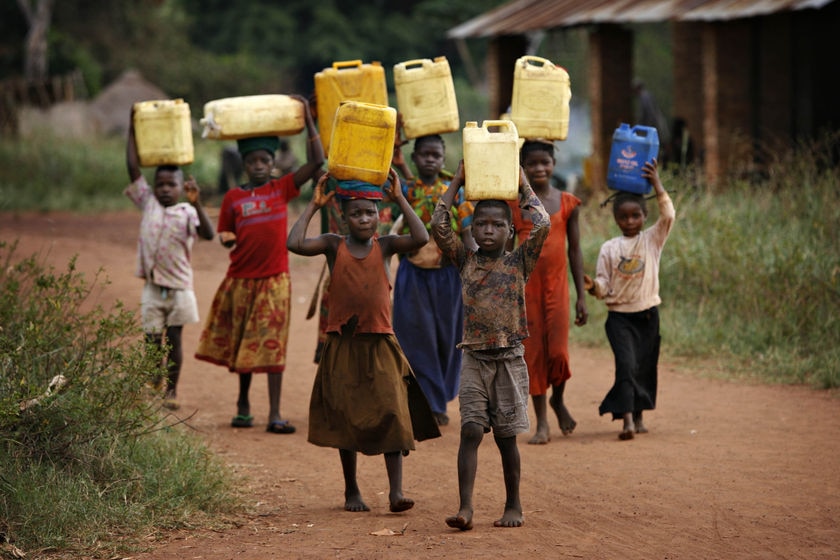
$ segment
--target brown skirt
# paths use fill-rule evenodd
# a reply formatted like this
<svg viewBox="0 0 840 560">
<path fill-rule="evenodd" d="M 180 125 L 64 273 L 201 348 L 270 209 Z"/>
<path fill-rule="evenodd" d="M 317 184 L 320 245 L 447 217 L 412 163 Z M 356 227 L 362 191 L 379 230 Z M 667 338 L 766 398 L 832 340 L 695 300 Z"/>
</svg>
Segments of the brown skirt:
<svg viewBox="0 0 840 560">
<path fill-rule="evenodd" d="M 310 401 L 308 441 L 316 445 L 360 452 L 368 455 L 414 450 L 414 442 L 440 435 L 429 405 L 419 388 L 395 336 L 388 334 L 356 334 L 350 337 L 329 332 L 317 372 Z"/>
<path fill-rule="evenodd" d="M 226 277 L 216 292 L 206 324 L 201 334 L 195 356 L 198 359 L 225 366 L 233 373 L 281 373 L 285 370 L 286 352 L 289 330 L 290 306 L 290 279 L 288 274 L 282 273 L 275 276 L 257 279 L 235 278 Z"/>
</svg>

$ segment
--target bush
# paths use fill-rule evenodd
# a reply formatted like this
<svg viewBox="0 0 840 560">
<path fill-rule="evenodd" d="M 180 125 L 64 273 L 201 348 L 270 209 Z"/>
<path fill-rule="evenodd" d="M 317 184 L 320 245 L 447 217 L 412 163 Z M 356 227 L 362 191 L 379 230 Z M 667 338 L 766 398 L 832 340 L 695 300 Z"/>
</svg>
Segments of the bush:
<svg viewBox="0 0 840 560">
<path fill-rule="evenodd" d="M 66 271 L 58 273 L 40 263 L 35 255 L 15 262 L 13 245 L 0 243 L 0 368 L 0 486 L 0 530 L 13 537 L 20 548 L 52 547 L 109 553 L 132 542 L 114 543 L 117 534 L 139 535 L 153 527 L 175 527 L 196 514 L 232 511 L 237 504 L 224 468 L 196 437 L 179 428 L 179 421 L 162 413 L 160 396 L 148 387 L 164 372 L 161 366 L 162 351 L 144 343 L 134 315 L 118 303 L 109 311 L 88 302 L 98 283 L 87 284 L 71 258 Z"/>
</svg>

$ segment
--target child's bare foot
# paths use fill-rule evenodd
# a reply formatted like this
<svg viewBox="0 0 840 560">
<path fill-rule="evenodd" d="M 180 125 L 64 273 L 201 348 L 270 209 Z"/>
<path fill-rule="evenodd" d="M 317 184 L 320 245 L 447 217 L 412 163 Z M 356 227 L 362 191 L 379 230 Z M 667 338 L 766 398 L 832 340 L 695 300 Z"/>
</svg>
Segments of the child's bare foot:
<svg viewBox="0 0 840 560">
<path fill-rule="evenodd" d="M 634 417 L 633 413 L 625 413 L 623 417 L 623 428 L 619 435 L 619 440 L 629 440 L 633 439 L 635 430 Z"/>
<path fill-rule="evenodd" d="M 402 512 L 411 509 L 414 505 L 414 501 L 401 495 L 390 498 L 390 503 L 389 510 L 394 513 Z"/>
<path fill-rule="evenodd" d="M 648 433 L 648 430 L 643 423 L 642 417 L 642 413 L 640 412 L 638 413 L 634 413 L 633 420 L 634 420 L 635 430 L 636 433 Z"/>
<path fill-rule="evenodd" d="M 539 426 L 534 435 L 528 442 L 528 444 L 547 444 L 550 440 L 550 435 L 547 427 L 544 429 Z"/>
<path fill-rule="evenodd" d="M 460 510 L 457 515 L 446 518 L 446 523 L 449 527 L 456 528 L 462 531 L 470 530 L 473 528 L 472 517 L 472 510 Z"/>
<path fill-rule="evenodd" d="M 494 522 L 494 527 L 521 527 L 524 523 L 524 518 L 522 513 L 520 510 L 512 508 L 507 508 L 502 517 Z"/>
<path fill-rule="evenodd" d="M 568 410 L 562 400 L 562 397 L 558 394 L 552 394 L 549 403 L 557 416 L 562 434 L 568 436 L 573 432 L 577 424 L 575 420 L 571 416 Z"/>
<path fill-rule="evenodd" d="M 345 511 L 356 512 L 370 511 L 370 509 L 363 501 L 360 494 L 356 493 L 351 494 L 345 494 L 345 505 L 344 507 Z"/>
</svg>

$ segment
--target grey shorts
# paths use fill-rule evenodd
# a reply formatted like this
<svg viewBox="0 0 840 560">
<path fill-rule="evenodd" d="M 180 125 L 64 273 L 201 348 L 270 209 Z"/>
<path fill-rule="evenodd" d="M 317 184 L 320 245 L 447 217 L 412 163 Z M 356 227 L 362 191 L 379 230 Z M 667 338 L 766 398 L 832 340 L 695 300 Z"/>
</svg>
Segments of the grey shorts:
<svg viewBox="0 0 840 560">
<path fill-rule="evenodd" d="M 144 286 L 141 299 L 141 319 L 144 333 L 161 333 L 167 326 L 182 326 L 189 323 L 194 323 L 199 321 L 197 301 L 193 290 L 179 290 L 163 287 L 147 282 Z"/>
<path fill-rule="evenodd" d="M 476 351 L 465 350 L 463 355 L 459 394 L 459 403 L 462 426 L 470 421 L 483 426 L 485 433 L 492 430 L 496 437 L 510 437 L 528 431 L 530 427 L 527 410 L 529 394 L 529 381 L 527 368 L 524 358 L 524 346 L 519 346 L 496 352 Z"/>
</svg>

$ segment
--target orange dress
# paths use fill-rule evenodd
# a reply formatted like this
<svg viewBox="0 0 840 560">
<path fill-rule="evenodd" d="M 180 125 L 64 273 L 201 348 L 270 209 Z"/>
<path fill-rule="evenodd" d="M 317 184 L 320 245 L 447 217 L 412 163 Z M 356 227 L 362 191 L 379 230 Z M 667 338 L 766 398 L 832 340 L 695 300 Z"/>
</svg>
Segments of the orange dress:
<svg viewBox="0 0 840 560">
<path fill-rule="evenodd" d="M 570 320 L 569 276 L 567 261 L 567 222 L 570 215 L 581 203 L 580 199 L 567 192 L 561 192 L 560 210 L 551 216 L 551 229 L 535 268 L 528 280 L 525 291 L 527 323 L 529 335 L 524 341 L 525 357 L 529 372 L 529 394 L 534 395 L 546 395 L 548 387 L 558 385 L 571 377 L 569 364 L 568 339 Z M 518 244 L 527 239 L 532 226 L 530 220 L 522 217 L 521 212 L 514 211 L 514 223 Z"/>
</svg>

